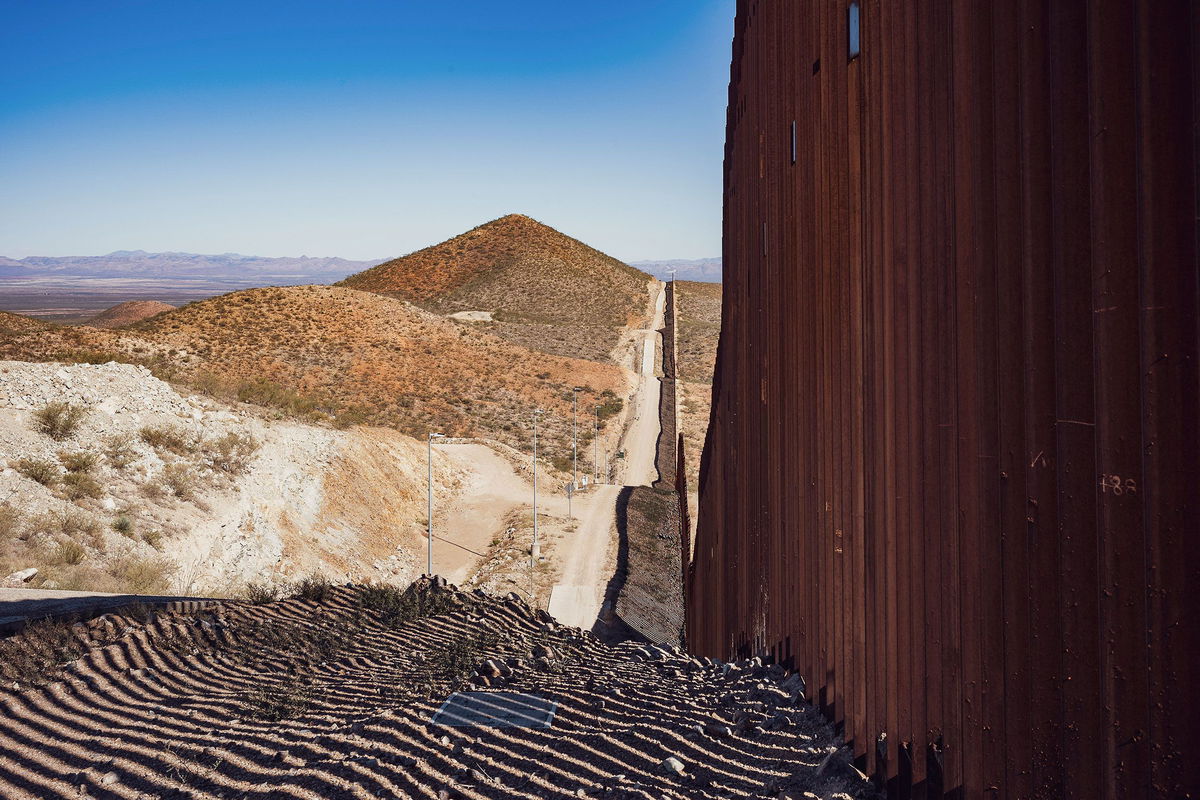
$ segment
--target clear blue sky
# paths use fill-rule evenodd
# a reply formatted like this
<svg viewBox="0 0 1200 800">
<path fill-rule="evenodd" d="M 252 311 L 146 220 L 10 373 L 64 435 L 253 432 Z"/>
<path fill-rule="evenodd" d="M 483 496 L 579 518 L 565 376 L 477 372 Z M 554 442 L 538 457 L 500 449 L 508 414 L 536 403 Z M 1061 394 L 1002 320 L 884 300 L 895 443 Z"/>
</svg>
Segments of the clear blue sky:
<svg viewBox="0 0 1200 800">
<path fill-rule="evenodd" d="M 720 252 L 722 142 L 734 0 L 477 1 L 430 0 L 234 0 L 0 0 L 0 256 L 79 255 L 130 249 L 373 258 L 406 253 L 509 212 L 526 213 L 625 260 L 714 256 Z"/>
</svg>

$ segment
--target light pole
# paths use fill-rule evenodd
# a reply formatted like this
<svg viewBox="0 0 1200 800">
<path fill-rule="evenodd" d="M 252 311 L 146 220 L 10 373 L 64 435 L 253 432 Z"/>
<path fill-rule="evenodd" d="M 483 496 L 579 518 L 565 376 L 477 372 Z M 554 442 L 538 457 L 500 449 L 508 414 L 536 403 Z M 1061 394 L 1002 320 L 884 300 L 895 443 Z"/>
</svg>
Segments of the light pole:
<svg viewBox="0 0 1200 800">
<path fill-rule="evenodd" d="M 577 416 L 578 394 L 583 388 L 577 386 L 573 388 L 573 475 L 572 488 L 578 488 L 577 451 L 577 425 L 578 421 Z M 573 516 L 569 509 L 569 516 Z"/>
<path fill-rule="evenodd" d="M 599 482 L 600 478 L 599 444 L 600 434 L 600 418 L 599 414 L 600 406 L 596 404 L 595 409 L 595 415 L 596 419 L 595 423 L 594 436 L 595 451 L 594 460 L 594 471 L 596 481 Z"/>
<path fill-rule="evenodd" d="M 433 560 L 433 543 L 432 523 L 433 519 L 432 496 L 433 491 L 432 478 L 432 441 L 436 438 L 444 438 L 444 434 L 438 433 L 429 433 L 427 440 L 428 462 L 427 507 L 427 574 L 433 578 L 432 564 Z"/>
<path fill-rule="evenodd" d="M 672 286 L 675 281 L 675 277 L 677 269 L 673 268 L 668 270 L 670 274 L 670 282 Z"/>
<path fill-rule="evenodd" d="M 535 565 L 539 554 L 537 496 L 537 427 L 538 417 L 545 412 L 541 409 L 535 409 L 533 419 L 533 544 L 531 550 L 531 568 Z"/>
</svg>

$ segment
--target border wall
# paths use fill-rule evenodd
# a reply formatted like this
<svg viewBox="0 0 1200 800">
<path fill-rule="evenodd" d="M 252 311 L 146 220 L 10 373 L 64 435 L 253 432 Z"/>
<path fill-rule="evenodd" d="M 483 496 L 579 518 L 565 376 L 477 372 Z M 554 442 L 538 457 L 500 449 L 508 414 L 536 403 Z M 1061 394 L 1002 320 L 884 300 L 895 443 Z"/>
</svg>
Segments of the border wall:
<svg viewBox="0 0 1200 800">
<path fill-rule="evenodd" d="M 1194 593 L 1200 582 L 1200 326 L 1197 249 L 1198 9 L 1188 2 L 927 2 L 738 0 L 725 151 L 724 297 L 711 426 L 701 472 L 699 524 L 688 583 L 687 641 L 693 653 L 727 658 L 763 653 L 803 674 L 812 700 L 840 727 L 861 765 L 895 797 L 1179 798 L 1200 796 L 1200 620 Z M 853 53 L 851 5 L 858 9 L 858 53 Z"/>
</svg>

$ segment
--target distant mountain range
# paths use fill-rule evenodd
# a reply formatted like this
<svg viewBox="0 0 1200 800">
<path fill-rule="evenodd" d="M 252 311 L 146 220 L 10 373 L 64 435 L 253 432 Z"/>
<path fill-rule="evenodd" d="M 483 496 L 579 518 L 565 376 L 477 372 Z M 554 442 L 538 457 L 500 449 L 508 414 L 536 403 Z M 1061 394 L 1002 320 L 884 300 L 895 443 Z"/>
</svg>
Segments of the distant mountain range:
<svg viewBox="0 0 1200 800">
<path fill-rule="evenodd" d="M 333 257 L 285 257 L 275 258 L 234 254 L 205 255 L 179 252 L 151 253 L 140 250 L 122 250 L 99 256 L 29 257 L 20 260 L 0 257 L 0 279 L 135 279 L 139 278 L 214 281 L 245 286 L 329 283 L 380 263 L 384 260 L 356 261 Z"/>
<path fill-rule="evenodd" d="M 210 255 L 176 252 L 151 253 L 140 250 L 122 250 L 99 256 L 31 256 L 20 260 L 0 256 L 0 281 L 7 279 L 170 279 L 218 282 L 235 286 L 288 285 L 315 283 L 332 283 L 387 261 L 383 259 L 359 261 L 333 257 L 262 257 L 229 253 Z M 669 278 L 669 270 L 675 268 L 679 280 L 721 282 L 721 258 L 706 259 L 629 262 L 630 266 L 664 280 Z"/>
<path fill-rule="evenodd" d="M 722 259 L 718 257 L 692 260 L 674 260 L 630 262 L 630 265 L 663 280 L 670 279 L 670 269 L 676 269 L 676 279 L 683 281 L 693 281 L 719 283 L 722 279 Z"/>
</svg>

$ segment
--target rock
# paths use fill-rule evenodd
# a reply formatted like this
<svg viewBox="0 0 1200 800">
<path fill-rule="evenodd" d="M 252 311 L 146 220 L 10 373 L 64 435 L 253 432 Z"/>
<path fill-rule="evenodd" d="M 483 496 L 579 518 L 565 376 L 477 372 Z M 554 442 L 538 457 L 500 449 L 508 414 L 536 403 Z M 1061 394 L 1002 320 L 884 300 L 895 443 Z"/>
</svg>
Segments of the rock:
<svg viewBox="0 0 1200 800">
<path fill-rule="evenodd" d="M 117 773 L 111 771 L 104 774 L 100 779 L 100 785 L 109 786 L 116 784 L 119 779 Z"/>
<path fill-rule="evenodd" d="M 4 579 L 4 583 L 10 585 L 18 585 L 26 583 L 36 576 L 38 572 L 37 568 L 30 567 L 10 574 Z"/>
<path fill-rule="evenodd" d="M 684 773 L 684 764 L 677 758 L 672 756 L 663 760 L 660 765 L 663 770 L 673 775 L 679 776 Z"/>
<path fill-rule="evenodd" d="M 715 738 L 730 738 L 734 735 L 731 727 L 725 724 L 717 722 L 711 722 L 706 724 L 704 729 L 706 733 Z"/>
</svg>

